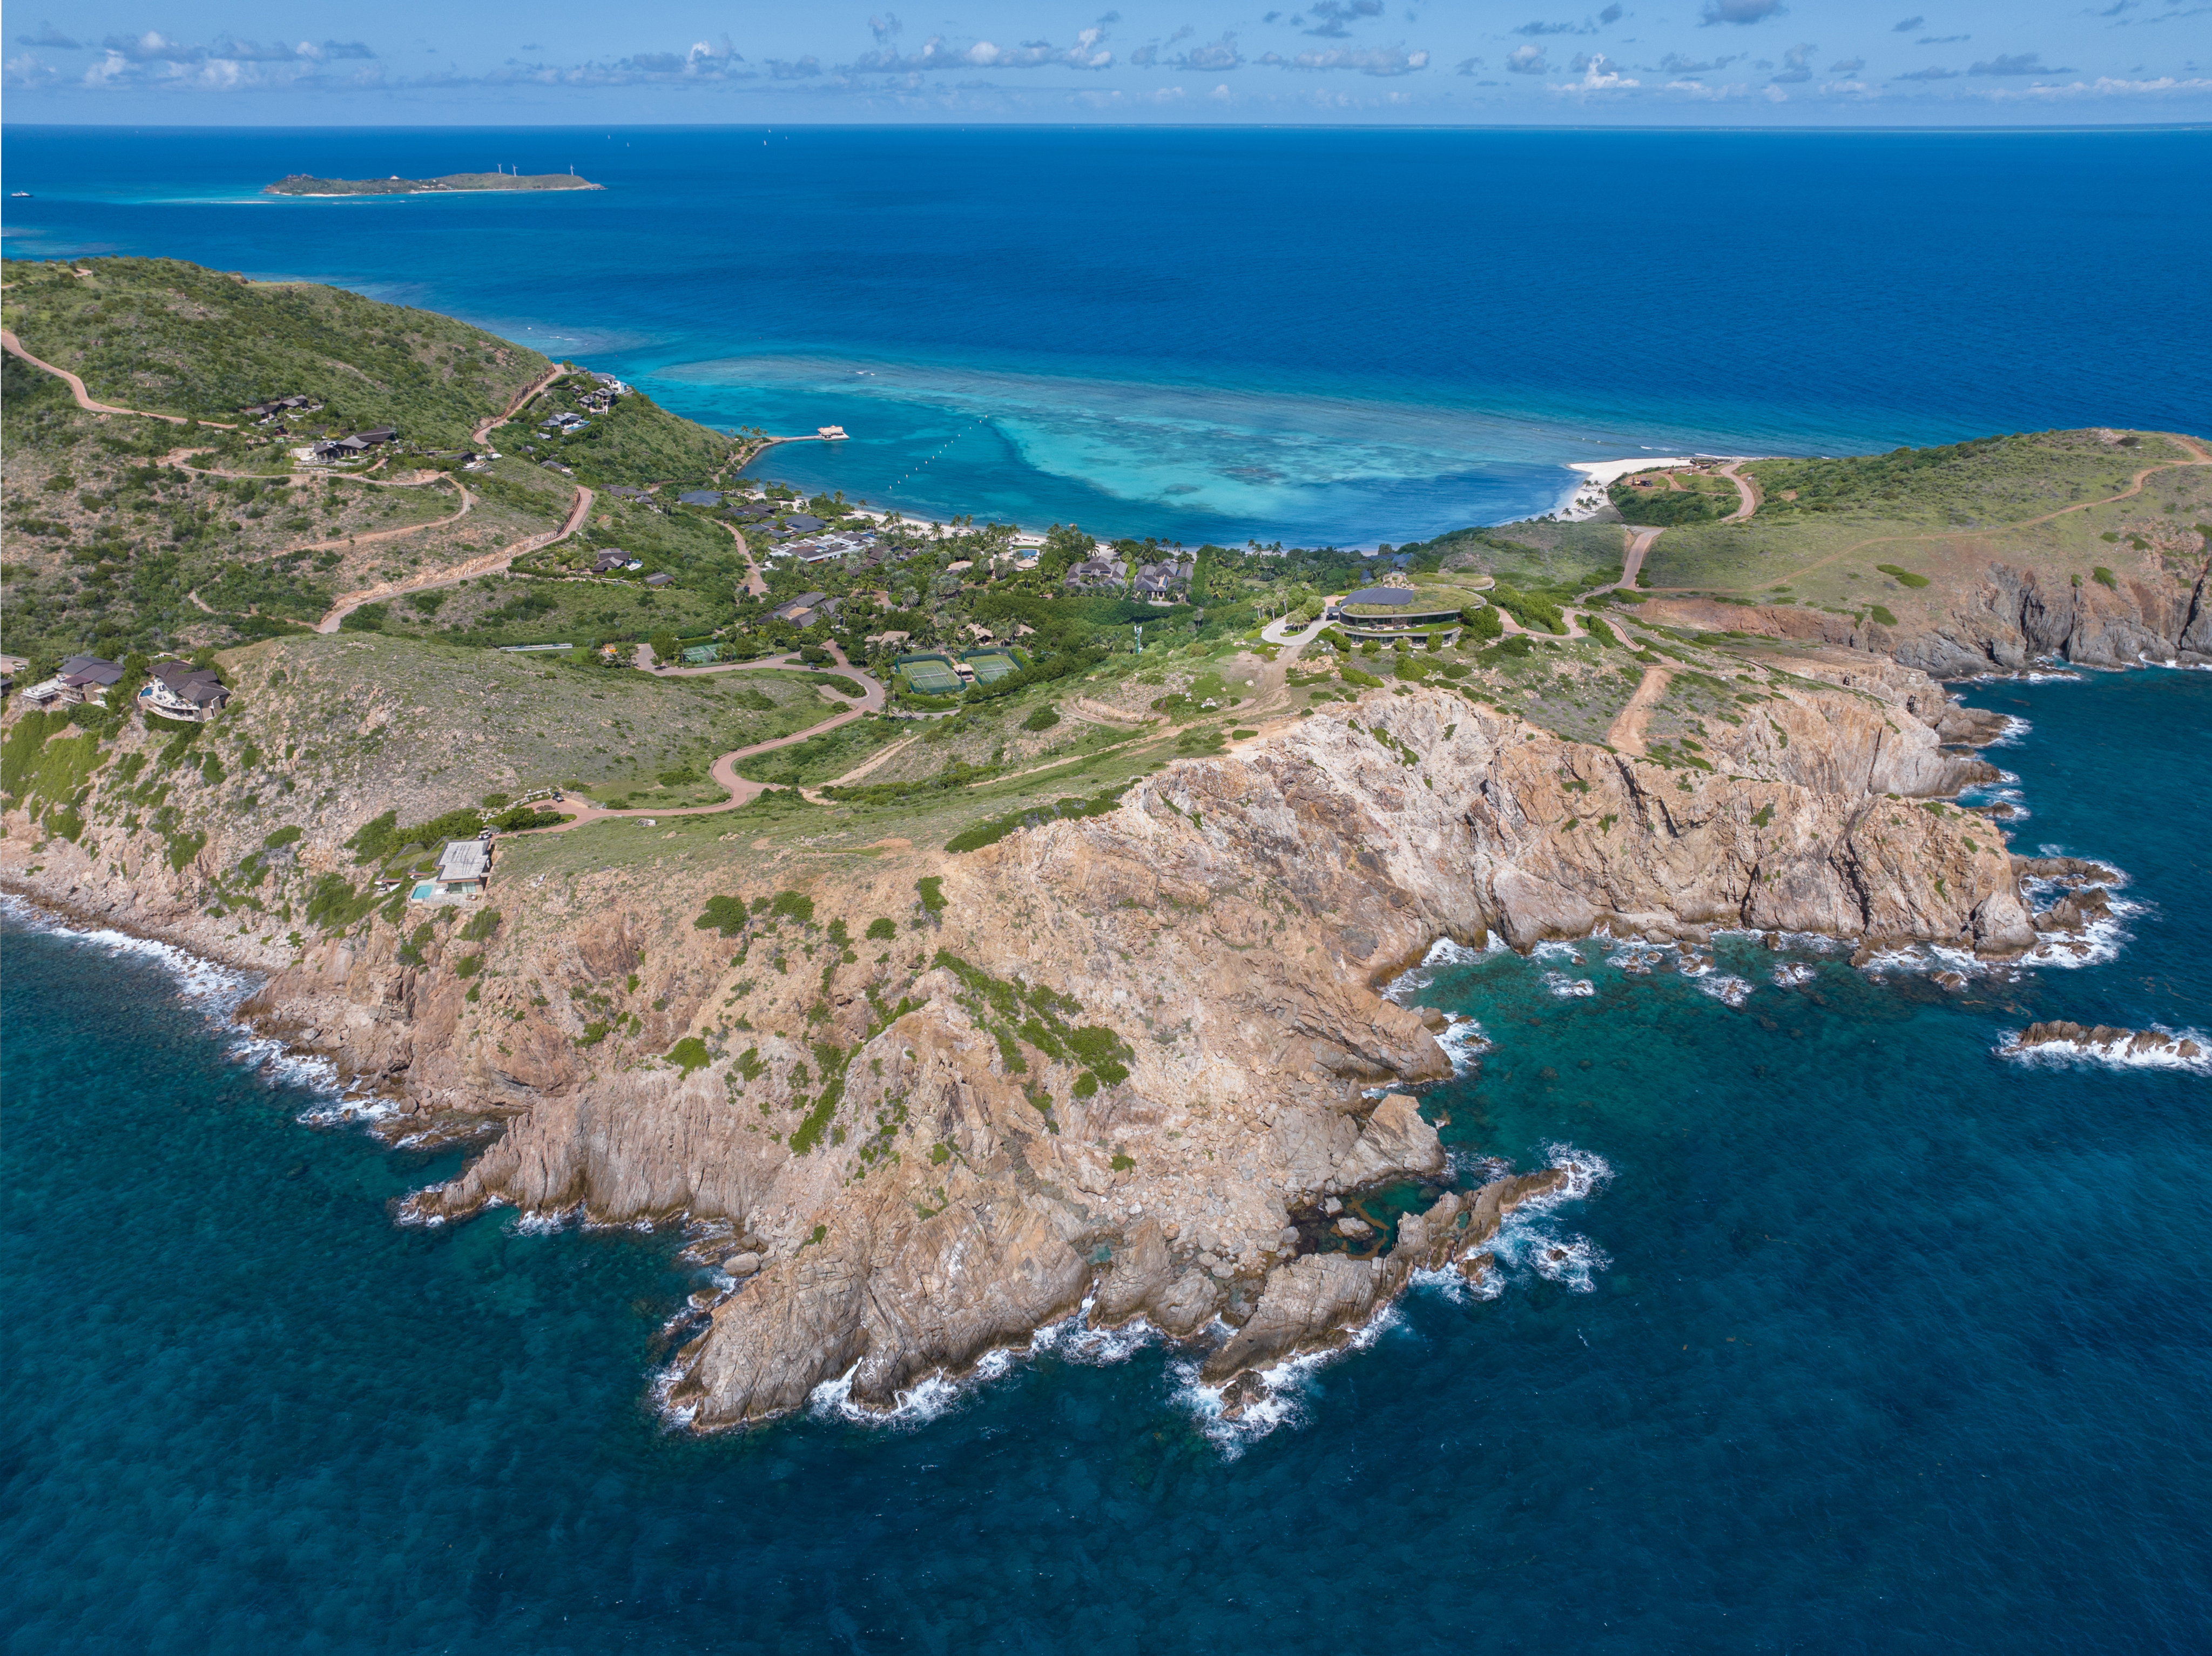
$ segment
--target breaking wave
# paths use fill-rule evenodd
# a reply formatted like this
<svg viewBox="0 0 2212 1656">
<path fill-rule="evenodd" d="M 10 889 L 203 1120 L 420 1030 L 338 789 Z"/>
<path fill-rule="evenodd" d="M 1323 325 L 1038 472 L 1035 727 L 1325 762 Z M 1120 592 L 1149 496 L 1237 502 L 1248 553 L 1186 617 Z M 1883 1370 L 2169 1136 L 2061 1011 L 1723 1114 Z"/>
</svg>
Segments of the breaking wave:
<svg viewBox="0 0 2212 1656">
<path fill-rule="evenodd" d="M 2100 1043 L 2070 1040 L 2042 1042 L 2032 1046 L 2022 1046 L 2020 1031 L 2008 1032 L 1993 1050 L 2000 1057 L 2021 1065 L 2055 1067 L 2082 1064 L 2100 1065 L 2109 1068 L 2170 1071 L 2212 1077 L 2212 1037 L 2193 1028 L 2176 1031 L 2160 1025 L 2143 1032 L 2160 1038 L 2157 1045 L 2137 1048 L 2131 1043 Z M 2185 1044 L 2197 1049 L 2192 1052 L 2179 1050 Z"/>
</svg>

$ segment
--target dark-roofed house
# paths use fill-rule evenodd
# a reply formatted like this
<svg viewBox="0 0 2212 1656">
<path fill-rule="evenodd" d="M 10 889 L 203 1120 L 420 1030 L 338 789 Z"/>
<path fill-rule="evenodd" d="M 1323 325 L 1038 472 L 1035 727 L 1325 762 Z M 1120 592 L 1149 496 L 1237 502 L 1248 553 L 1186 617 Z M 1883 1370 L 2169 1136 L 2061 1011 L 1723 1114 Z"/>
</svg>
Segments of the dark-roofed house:
<svg viewBox="0 0 2212 1656">
<path fill-rule="evenodd" d="M 618 498 L 628 500 L 647 500 L 651 498 L 648 490 L 630 486 L 620 485 L 610 485 L 603 492 Z"/>
<path fill-rule="evenodd" d="M 727 515 L 741 521 L 750 522 L 774 517 L 775 509 L 772 505 L 763 502 L 750 502 L 728 507 Z"/>
<path fill-rule="evenodd" d="M 826 595 L 819 591 L 803 594 L 769 610 L 770 617 L 802 627 L 810 623 L 817 610 L 823 605 Z"/>
<path fill-rule="evenodd" d="M 718 492 L 701 489 L 688 491 L 678 495 L 679 503 L 689 505 L 712 507 L 720 506 L 723 496 Z"/>
<path fill-rule="evenodd" d="M 596 556 L 592 567 L 593 573 L 604 573 L 623 568 L 629 555 L 619 549 L 610 549 L 600 551 Z"/>
<path fill-rule="evenodd" d="M 67 658 L 56 675 L 23 691 L 23 701 L 41 709 L 90 703 L 104 707 L 106 692 L 120 682 L 125 673 L 120 664 L 95 656 L 78 655 Z"/>
<path fill-rule="evenodd" d="M 827 526 L 824 520 L 810 514 L 795 513 L 784 519 L 784 526 L 792 531 L 809 534 L 819 531 Z"/>
<path fill-rule="evenodd" d="M 1071 567 L 1064 578 L 1064 584 L 1072 587 L 1118 588 L 1127 577 L 1127 565 L 1121 560 L 1095 555 Z"/>
<path fill-rule="evenodd" d="M 645 577 L 644 584 L 650 587 L 662 587 L 671 585 L 675 578 L 666 571 L 656 571 Z"/>
<path fill-rule="evenodd" d="M 143 710 L 173 720 L 204 722 L 214 717 L 226 704 L 229 692 L 213 669 L 196 668 L 181 660 L 168 659 L 155 663 L 149 670 L 149 682 L 138 692 Z"/>
</svg>

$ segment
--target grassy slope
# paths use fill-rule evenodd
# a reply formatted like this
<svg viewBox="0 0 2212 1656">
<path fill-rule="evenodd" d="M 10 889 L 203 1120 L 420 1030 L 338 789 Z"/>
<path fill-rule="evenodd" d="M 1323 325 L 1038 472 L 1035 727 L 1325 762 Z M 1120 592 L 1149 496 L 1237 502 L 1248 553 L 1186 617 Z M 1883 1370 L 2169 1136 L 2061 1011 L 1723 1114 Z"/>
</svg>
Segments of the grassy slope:
<svg viewBox="0 0 2212 1656">
<path fill-rule="evenodd" d="M 1838 460 L 1770 460 L 1749 467 L 1766 498 L 1754 518 L 1745 524 L 1670 527 L 1646 560 L 1643 584 L 1649 588 L 1709 591 L 1741 597 L 1782 597 L 1858 614 L 1877 603 L 1902 616 L 1943 605 L 1993 560 L 2042 570 L 2047 579 L 2092 578 L 2098 566 L 2166 581 L 2176 574 L 2159 552 L 2185 552 L 2196 540 L 2195 525 L 2212 519 L 2212 467 L 2160 473 L 2134 498 L 2050 517 L 2061 509 L 2121 494 L 2143 468 L 2191 458 L 2185 447 L 2156 433 L 2125 446 L 2093 430 L 2004 437 L 1948 448 Z M 1876 567 L 1889 563 L 1929 579 L 1927 589 L 1901 583 Z"/>
<path fill-rule="evenodd" d="M 391 422 L 411 440 L 452 444 L 465 441 L 474 422 L 499 410 L 549 365 L 538 354 L 434 312 L 384 304 L 317 283 L 256 283 L 179 261 L 106 258 L 77 265 L 8 261 L 0 270 L 7 285 L 0 314 L 34 355 L 81 375 L 95 401 L 229 422 L 246 403 L 301 392 L 327 403 L 315 422 L 345 430 Z"/>
</svg>

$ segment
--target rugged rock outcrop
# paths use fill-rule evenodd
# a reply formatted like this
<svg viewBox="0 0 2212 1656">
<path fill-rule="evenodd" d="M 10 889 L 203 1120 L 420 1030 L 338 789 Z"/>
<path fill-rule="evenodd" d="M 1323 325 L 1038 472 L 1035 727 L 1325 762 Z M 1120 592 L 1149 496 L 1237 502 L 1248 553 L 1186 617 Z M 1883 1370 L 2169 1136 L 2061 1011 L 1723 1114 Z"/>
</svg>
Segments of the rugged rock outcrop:
<svg viewBox="0 0 2212 1656">
<path fill-rule="evenodd" d="M 1936 616 L 1909 615 L 1893 625 L 1800 605 L 1723 604 L 1703 598 L 1653 597 L 1638 615 L 1661 624 L 1747 632 L 1867 652 L 1940 679 L 2023 670 L 2039 662 L 2063 662 L 2091 668 L 2117 669 L 2155 664 L 2212 664 L 2212 579 L 2199 549 L 2179 580 L 2169 574 L 2116 573 L 2110 587 L 2098 580 L 2075 581 L 1991 559 L 1977 581 L 1948 594 Z"/>
<path fill-rule="evenodd" d="M 1534 942 L 1593 930 L 1693 938 L 1722 925 L 2018 952 L 2034 941 L 2008 852 L 1982 820 L 1911 798 L 1954 790 L 1977 762 L 1942 749 L 1942 693 L 1906 669 L 1810 664 L 1786 694 L 1715 734 L 1700 764 L 1666 764 L 1575 744 L 1440 688 L 1403 688 L 1306 718 L 1229 756 L 1182 761 L 1142 781 L 1108 815 L 1049 823 L 964 857 L 896 851 L 837 864 L 799 856 L 572 871 L 494 895 L 506 917 L 489 938 L 402 934 L 379 922 L 278 959 L 255 1013 L 399 1104 L 386 1131 L 416 1136 L 503 1118 L 507 1131 L 456 1179 L 412 1200 L 410 1218 L 457 1220 L 492 1204 L 716 1227 L 718 1259 L 740 1238 L 759 1265 L 705 1298 L 703 1324 L 666 1377 L 668 1405 L 701 1427 L 763 1419 L 848 1374 L 854 1399 L 879 1404 L 938 1370 L 958 1370 L 1095 1295 L 1100 1318 L 1145 1317 L 1175 1335 L 1233 1329 L 1213 1371 L 1230 1374 L 1334 1338 L 1424 1263 L 1475 1251 L 1527 1181 L 1441 1195 L 1378 1263 L 1310 1253 L 1294 1217 L 1327 1199 L 1443 1173 L 1443 1149 L 1407 1089 L 1449 1073 L 1429 1019 L 1382 998 L 1378 987 L 1439 940 Z M 90 913 L 120 906 L 194 940 L 205 930 L 189 881 L 164 900 L 130 876 L 133 858 L 49 844 L 34 877 L 17 838 L 0 841 L 0 868 Z M 831 951 L 786 974 L 762 960 L 829 943 L 828 921 L 905 917 L 877 960 Z M 712 895 L 765 899 L 779 884 L 803 889 L 819 922 L 746 910 L 735 933 L 692 924 Z M 699 1040 L 708 1062 L 683 1068 L 661 1058 L 681 1036 Z M 921 876 L 942 881 L 942 905 L 915 902 Z"/>
<path fill-rule="evenodd" d="M 2193 1065 L 2202 1065 L 2209 1055 L 2197 1040 L 2158 1030 L 2141 1030 L 2102 1025 L 2087 1026 L 2063 1020 L 2032 1022 L 2014 1041 L 2014 1049 L 2021 1052 L 2057 1049 L 2086 1056 L 2126 1060 L 2166 1060 Z"/>
<path fill-rule="evenodd" d="M 1414 1270 L 1437 1267 L 1453 1257 L 1472 1260 L 1497 1234 L 1502 1218 L 1532 1197 L 1547 1194 L 1568 1182 L 1574 1169 L 1556 1166 L 1525 1175 L 1494 1180 L 1472 1192 L 1449 1192 L 1424 1212 L 1401 1219 L 1395 1244 L 1387 1255 L 1358 1259 L 1345 1254 L 1315 1254 L 1295 1259 L 1271 1274 L 1252 1317 L 1207 1359 L 1202 1372 L 1211 1380 L 1225 1380 L 1246 1370 L 1265 1368 L 1286 1356 L 1331 1348 L 1399 1291 Z"/>
</svg>

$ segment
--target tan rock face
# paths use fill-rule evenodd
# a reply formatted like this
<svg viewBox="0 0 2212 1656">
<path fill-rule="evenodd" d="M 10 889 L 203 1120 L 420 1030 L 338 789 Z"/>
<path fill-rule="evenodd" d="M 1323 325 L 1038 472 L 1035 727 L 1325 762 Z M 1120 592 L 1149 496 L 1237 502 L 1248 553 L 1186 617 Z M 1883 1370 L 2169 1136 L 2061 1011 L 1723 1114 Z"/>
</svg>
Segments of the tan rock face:
<svg viewBox="0 0 2212 1656">
<path fill-rule="evenodd" d="M 1899 671 L 1801 690 L 1710 747 L 1712 770 L 1674 769 L 1565 742 L 1439 689 L 1371 694 L 1222 758 L 1182 761 L 1145 780 L 1109 816 L 1049 824 L 964 857 L 896 851 L 865 864 L 794 862 L 741 879 L 664 870 L 580 874 L 562 889 L 500 895 L 507 917 L 466 983 L 452 937 L 403 967 L 389 928 L 311 947 L 276 970 L 255 1010 L 424 1113 L 507 1117 L 507 1132 L 451 1183 L 414 1199 L 416 1216 L 460 1218 L 495 1200 L 530 1210 L 582 1206 L 597 1218 L 714 1221 L 760 1262 L 718 1301 L 668 1377 L 669 1404 L 700 1427 L 749 1422 L 799 1406 L 813 1387 L 851 1372 L 854 1398 L 879 1404 L 937 1370 L 957 1370 L 1097 1295 L 1092 1314 L 1192 1335 L 1221 1317 L 1236 1331 L 1210 1366 L 1225 1374 L 1339 1338 L 1422 1264 L 1469 1259 L 1523 1185 L 1441 1197 L 1378 1261 L 1305 1254 L 1291 1221 L 1330 1198 L 1443 1173 L 1443 1149 L 1407 1089 L 1450 1073 L 1427 1020 L 1377 990 L 1443 937 L 1466 943 L 1731 925 L 2017 950 L 2033 943 L 2014 868 L 1988 823 L 1899 797 L 1954 786 L 1960 768 L 1926 721 L 1948 705 L 1926 680 Z M 947 906 L 926 936 L 903 931 L 880 962 L 781 974 L 738 966 L 732 941 L 690 924 L 708 896 L 804 885 L 821 917 L 906 913 L 922 875 L 940 877 Z M 705 1038 L 714 1061 L 684 1075 L 658 1056 L 685 1034 Z M 49 858 L 94 902 L 118 891 L 59 851 Z"/>
<path fill-rule="evenodd" d="M 1638 614 L 1656 623 L 1745 631 L 1867 652 L 1896 669 L 1951 677 L 2024 668 L 2034 661 L 2056 659 L 2097 668 L 2133 668 L 2148 660 L 2199 664 L 2212 660 L 2212 579 L 2200 544 L 2176 551 L 2170 563 L 2184 575 L 2182 582 L 2124 573 L 2110 588 L 2095 580 L 2075 585 L 2065 578 L 1991 559 L 1978 578 L 1944 592 L 1933 615 L 1906 610 L 1895 627 L 1798 605 L 1726 605 L 1702 598 L 1656 598 L 1640 609 Z"/>
</svg>

